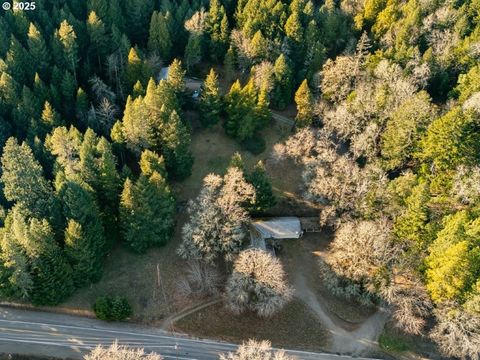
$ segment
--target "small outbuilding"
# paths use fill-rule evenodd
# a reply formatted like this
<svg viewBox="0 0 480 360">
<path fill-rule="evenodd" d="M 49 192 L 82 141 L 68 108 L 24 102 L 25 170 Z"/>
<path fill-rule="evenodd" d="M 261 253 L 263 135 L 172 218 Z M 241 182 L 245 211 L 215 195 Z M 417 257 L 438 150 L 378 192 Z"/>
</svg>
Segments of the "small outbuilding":
<svg viewBox="0 0 480 360">
<path fill-rule="evenodd" d="M 277 217 L 279 218 L 274 218 L 252 221 L 252 225 L 262 238 L 267 239 L 293 239 L 300 238 L 303 234 L 301 223 L 299 218 L 293 217 Z"/>
</svg>

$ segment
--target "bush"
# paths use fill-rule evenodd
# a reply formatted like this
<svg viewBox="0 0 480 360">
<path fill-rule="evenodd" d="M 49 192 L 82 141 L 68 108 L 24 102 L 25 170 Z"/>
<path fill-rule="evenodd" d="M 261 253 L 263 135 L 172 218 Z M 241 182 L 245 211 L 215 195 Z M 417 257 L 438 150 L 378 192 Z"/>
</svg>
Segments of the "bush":
<svg viewBox="0 0 480 360">
<path fill-rule="evenodd" d="M 401 338 L 400 337 L 385 333 L 381 333 L 379 340 L 379 344 L 382 349 L 389 352 L 404 352 L 409 350 L 409 347 L 407 342 Z"/>
<path fill-rule="evenodd" d="M 266 150 L 266 143 L 262 136 L 257 135 L 243 141 L 241 145 L 242 149 L 248 151 L 254 155 L 258 155 Z"/>
<path fill-rule="evenodd" d="M 120 321 L 125 319 L 129 317 L 132 313 L 132 309 L 126 298 L 119 296 L 106 296 L 97 298 L 93 307 L 95 314 L 98 319 L 110 321 Z"/>
</svg>

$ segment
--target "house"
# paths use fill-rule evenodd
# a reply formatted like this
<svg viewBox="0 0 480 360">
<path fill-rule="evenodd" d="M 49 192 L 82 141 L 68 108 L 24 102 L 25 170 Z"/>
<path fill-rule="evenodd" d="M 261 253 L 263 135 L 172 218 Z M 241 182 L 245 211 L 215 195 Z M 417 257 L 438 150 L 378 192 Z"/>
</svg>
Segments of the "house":
<svg viewBox="0 0 480 360">
<path fill-rule="evenodd" d="M 251 247 L 258 248 L 265 250 L 273 250 L 275 241 L 285 239 L 299 239 L 303 234 L 302 226 L 299 218 L 293 217 L 278 217 L 276 218 L 260 219 L 253 221 L 250 225 L 250 233 Z"/>
<path fill-rule="evenodd" d="M 163 80 L 168 80 L 169 67 L 163 67 L 160 71 L 157 79 L 158 81 Z"/>
<path fill-rule="evenodd" d="M 200 95 L 201 89 L 203 82 L 202 80 L 192 77 L 186 77 L 185 80 L 185 85 L 186 91 L 193 93 L 192 98 L 196 98 Z M 159 72 L 157 77 L 157 81 L 166 80 L 168 80 L 169 74 L 169 67 L 163 67 Z"/>
</svg>

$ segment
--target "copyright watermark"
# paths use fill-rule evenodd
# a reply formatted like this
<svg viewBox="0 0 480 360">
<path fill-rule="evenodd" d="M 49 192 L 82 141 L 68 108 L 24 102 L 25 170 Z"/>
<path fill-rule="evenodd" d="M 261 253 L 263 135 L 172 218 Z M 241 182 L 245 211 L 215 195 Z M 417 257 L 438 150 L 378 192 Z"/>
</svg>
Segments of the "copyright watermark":
<svg viewBox="0 0 480 360">
<path fill-rule="evenodd" d="M 2 3 L 2 9 L 5 11 L 13 10 L 14 11 L 31 11 L 35 10 L 37 6 L 35 1 L 27 2 L 29 1 L 23 2 L 14 1 L 12 2 L 6 1 Z"/>
</svg>

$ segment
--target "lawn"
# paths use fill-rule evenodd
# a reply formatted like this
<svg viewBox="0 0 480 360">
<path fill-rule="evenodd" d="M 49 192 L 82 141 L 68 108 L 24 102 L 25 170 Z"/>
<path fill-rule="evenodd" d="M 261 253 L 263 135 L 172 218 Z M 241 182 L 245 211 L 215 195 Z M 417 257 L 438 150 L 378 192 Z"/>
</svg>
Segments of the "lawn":
<svg viewBox="0 0 480 360">
<path fill-rule="evenodd" d="M 262 153 L 256 156 L 246 151 L 242 150 L 239 144 L 225 134 L 221 125 L 219 124 L 210 129 L 203 129 L 193 124 L 195 130 L 193 135 L 191 148 L 194 156 L 194 163 L 191 176 L 183 182 L 175 184 L 176 197 L 181 201 L 187 200 L 195 197 L 198 193 L 201 187 L 203 178 L 210 173 L 224 174 L 232 156 L 236 151 L 241 154 L 247 169 L 251 169 L 259 160 L 266 161 L 270 155 L 275 144 L 286 139 L 290 133 L 289 129 L 276 124 L 274 124 L 263 130 L 261 134 L 266 139 L 266 150 Z M 277 177 L 272 175 L 275 187 Z M 284 181 L 277 184 L 284 185 Z"/>
<path fill-rule="evenodd" d="M 259 340 L 264 339 L 270 340 L 275 347 L 316 351 L 324 349 L 328 341 L 328 334 L 312 312 L 301 302 L 293 301 L 277 314 L 267 319 L 262 319 L 253 314 L 248 313 L 237 316 L 231 314 L 222 303 L 215 305 L 193 314 L 178 321 L 175 326 L 176 330 L 203 337 L 214 338 L 236 343 L 240 343 L 249 339 L 254 338 Z"/>
<path fill-rule="evenodd" d="M 395 328 L 393 323 L 389 322 L 385 327 L 385 328 L 379 339 L 380 348 L 394 357 L 409 360 L 424 359 L 424 358 L 436 360 L 445 358 L 440 356 L 435 344 L 431 342 L 426 338 L 420 336 L 410 335 L 406 334 Z"/>
<path fill-rule="evenodd" d="M 99 282 L 76 292 L 62 307 L 74 309 L 90 309 L 96 298 L 106 294 L 117 294 L 126 296 L 133 308 L 133 320 L 152 324 L 156 323 L 181 307 L 190 305 L 185 301 L 181 301 L 176 296 L 176 285 L 175 281 L 178 277 L 178 270 L 183 267 L 183 263 L 175 252 L 179 242 L 178 234 L 173 240 L 164 247 L 151 249 L 145 254 L 141 255 L 134 254 L 119 245 L 112 252 L 106 260 L 103 276 Z M 160 287 L 158 283 L 158 273 L 160 277 Z M 181 230 L 177 227 L 177 233 Z M 183 218 L 179 217 L 180 223 Z"/>
</svg>

